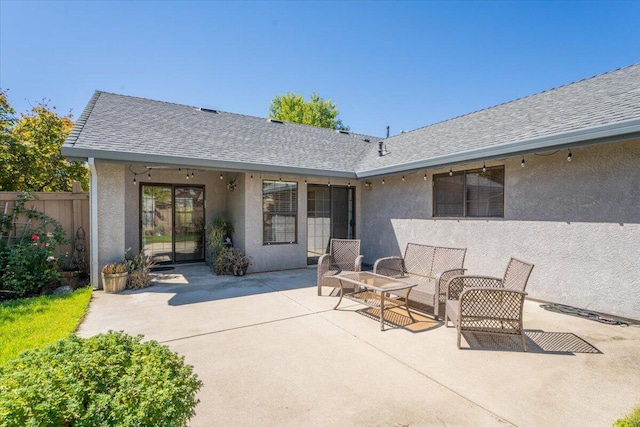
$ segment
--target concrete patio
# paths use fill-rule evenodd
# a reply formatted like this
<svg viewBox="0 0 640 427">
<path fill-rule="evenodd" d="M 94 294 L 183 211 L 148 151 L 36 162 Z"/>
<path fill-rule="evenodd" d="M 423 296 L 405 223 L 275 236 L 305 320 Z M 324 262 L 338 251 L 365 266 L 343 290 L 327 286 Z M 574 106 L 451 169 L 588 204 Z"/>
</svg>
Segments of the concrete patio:
<svg viewBox="0 0 640 427">
<path fill-rule="evenodd" d="M 204 385 L 199 394 L 200 402 L 191 426 L 233 425 L 391 426 L 472 425 L 562 426 L 575 425 L 609 426 L 640 403 L 640 326 L 614 326 L 544 310 L 537 301 L 525 302 L 525 324 L 529 352 L 521 352 L 518 342 L 494 341 L 472 336 L 457 350 L 455 328 L 445 328 L 443 323 L 427 323 L 419 333 L 400 327 L 390 327 L 382 333 L 376 320 L 356 312 L 363 307 L 345 299 L 339 310 L 332 310 L 338 298 L 316 295 L 315 268 L 255 274 L 240 278 L 212 275 L 205 265 L 191 265 L 156 274 L 154 287 L 114 295 L 95 290 L 88 315 L 77 332 L 85 337 L 110 330 L 122 330 L 167 344 L 193 365 Z"/>
</svg>

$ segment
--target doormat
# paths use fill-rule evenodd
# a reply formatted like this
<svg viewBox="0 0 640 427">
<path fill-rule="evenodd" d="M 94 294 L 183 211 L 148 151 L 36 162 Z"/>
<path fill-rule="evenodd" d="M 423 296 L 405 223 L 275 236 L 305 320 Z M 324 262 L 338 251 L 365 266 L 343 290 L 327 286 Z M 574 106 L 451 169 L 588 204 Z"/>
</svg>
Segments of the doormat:
<svg viewBox="0 0 640 427">
<path fill-rule="evenodd" d="M 157 272 L 170 271 L 175 269 L 175 267 L 169 266 L 158 266 L 160 267 L 155 267 L 151 268 L 151 272 Z"/>
<path fill-rule="evenodd" d="M 415 322 L 408 316 L 405 309 L 396 307 L 397 308 L 387 309 L 384 312 L 384 320 L 385 324 L 391 327 L 399 327 L 415 333 L 422 332 L 433 329 L 442 325 L 442 323 L 433 319 L 412 311 L 412 315 L 415 320 Z M 379 322 L 380 316 L 380 311 L 378 308 L 368 307 L 356 311 L 360 314 L 375 320 Z"/>
</svg>

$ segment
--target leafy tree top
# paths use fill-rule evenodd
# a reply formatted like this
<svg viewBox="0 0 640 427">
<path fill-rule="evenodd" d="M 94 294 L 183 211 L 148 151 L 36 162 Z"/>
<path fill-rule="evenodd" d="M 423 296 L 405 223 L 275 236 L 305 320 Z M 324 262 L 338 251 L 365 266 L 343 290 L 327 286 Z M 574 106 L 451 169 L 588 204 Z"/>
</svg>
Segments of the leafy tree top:
<svg viewBox="0 0 640 427">
<path fill-rule="evenodd" d="M 50 108 L 46 99 L 39 103 L 28 112 L 22 114 L 17 118 L 14 110 L 9 103 L 6 91 L 0 90 L 0 163 L 0 191 L 71 191 L 74 180 L 80 181 L 84 190 L 88 190 L 88 170 L 82 162 L 68 162 L 62 155 L 60 151 L 62 145 L 74 126 L 71 113 L 65 116 L 58 115 L 54 106 Z"/>
<path fill-rule="evenodd" d="M 315 93 L 311 94 L 309 101 L 305 101 L 302 95 L 291 93 L 274 97 L 269 105 L 269 118 L 290 122 L 338 130 L 349 130 L 349 126 L 345 126 L 337 117 L 339 113 L 337 106 L 330 99 L 325 101 L 319 94 Z"/>
</svg>

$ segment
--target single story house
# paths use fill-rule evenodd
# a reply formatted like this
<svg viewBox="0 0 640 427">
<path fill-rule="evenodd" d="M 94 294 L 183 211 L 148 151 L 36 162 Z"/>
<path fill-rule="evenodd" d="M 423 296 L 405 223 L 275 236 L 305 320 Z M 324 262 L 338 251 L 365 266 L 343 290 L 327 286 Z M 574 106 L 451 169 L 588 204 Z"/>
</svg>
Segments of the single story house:
<svg viewBox="0 0 640 427">
<path fill-rule="evenodd" d="M 143 249 L 159 261 L 174 263 L 205 260 L 205 230 L 214 218 L 225 217 L 233 221 L 233 246 L 244 249 L 253 261 L 249 273 L 305 267 L 325 251 L 330 237 L 359 238 L 366 263 L 373 263 L 377 258 L 402 253 L 407 242 L 468 248 L 465 265 L 470 273 L 502 275 L 510 255 L 536 264 L 527 289 L 530 297 L 640 319 L 640 71 L 640 63 L 394 136 L 382 138 L 96 91 L 61 150 L 68 159 L 87 161 L 91 171 L 91 275 L 95 287 L 99 287 L 99 267 L 122 257 L 125 248 Z"/>
</svg>

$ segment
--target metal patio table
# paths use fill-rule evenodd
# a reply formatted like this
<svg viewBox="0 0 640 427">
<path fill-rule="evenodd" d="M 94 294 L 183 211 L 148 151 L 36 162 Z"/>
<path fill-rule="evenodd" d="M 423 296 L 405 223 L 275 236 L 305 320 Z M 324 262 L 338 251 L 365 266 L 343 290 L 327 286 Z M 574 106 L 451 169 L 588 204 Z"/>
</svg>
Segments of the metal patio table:
<svg viewBox="0 0 640 427">
<path fill-rule="evenodd" d="M 408 302 L 411 289 L 418 285 L 416 283 L 369 272 L 342 272 L 334 277 L 340 281 L 340 298 L 334 309 L 337 309 L 344 297 L 367 306 L 380 309 L 380 329 L 384 331 L 384 310 L 397 307 L 404 307 L 412 321 L 416 322 L 409 309 Z M 345 294 L 344 289 L 343 282 L 354 285 L 354 291 Z M 392 292 L 406 289 L 407 292 L 405 297 L 391 296 Z"/>
</svg>

